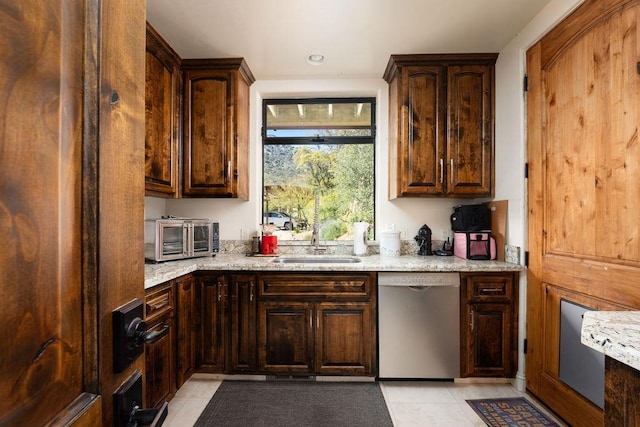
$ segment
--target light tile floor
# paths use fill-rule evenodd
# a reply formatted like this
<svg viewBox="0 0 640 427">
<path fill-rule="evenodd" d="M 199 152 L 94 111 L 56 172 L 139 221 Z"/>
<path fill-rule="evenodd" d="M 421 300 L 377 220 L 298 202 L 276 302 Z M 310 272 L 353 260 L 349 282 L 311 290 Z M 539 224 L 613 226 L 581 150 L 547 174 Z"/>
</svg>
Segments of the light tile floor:
<svg viewBox="0 0 640 427">
<path fill-rule="evenodd" d="M 489 384 L 442 382 L 432 382 L 380 381 L 381 389 L 395 427 L 425 426 L 432 427 L 444 426 L 449 427 L 482 427 L 486 424 L 479 418 L 465 400 L 499 397 L 516 397 L 525 395 L 508 384 Z M 169 413 L 164 425 L 168 427 L 187 427 L 193 425 L 221 383 L 221 379 L 215 375 L 195 374 L 181 388 L 169 403 Z M 542 412 L 549 413 L 537 405 Z"/>
</svg>

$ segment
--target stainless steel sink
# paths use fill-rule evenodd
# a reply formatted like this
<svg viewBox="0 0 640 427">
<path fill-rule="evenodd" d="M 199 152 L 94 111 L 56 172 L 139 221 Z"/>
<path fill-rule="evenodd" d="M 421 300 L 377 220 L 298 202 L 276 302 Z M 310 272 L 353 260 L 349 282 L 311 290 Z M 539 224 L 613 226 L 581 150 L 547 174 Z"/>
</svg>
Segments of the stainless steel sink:
<svg viewBox="0 0 640 427">
<path fill-rule="evenodd" d="M 282 256 L 274 259 L 269 262 L 282 264 L 299 263 L 320 263 L 324 264 L 335 263 L 357 263 L 362 262 L 360 258 L 352 256 L 341 256 L 319 255 L 294 255 L 290 256 Z"/>
</svg>

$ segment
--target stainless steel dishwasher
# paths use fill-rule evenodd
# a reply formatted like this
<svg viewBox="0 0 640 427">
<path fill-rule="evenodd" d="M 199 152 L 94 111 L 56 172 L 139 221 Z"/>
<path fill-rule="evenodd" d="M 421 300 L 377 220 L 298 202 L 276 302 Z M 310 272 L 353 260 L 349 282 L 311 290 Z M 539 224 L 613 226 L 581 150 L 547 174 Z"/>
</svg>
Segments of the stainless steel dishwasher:
<svg viewBox="0 0 640 427">
<path fill-rule="evenodd" d="M 380 272 L 378 276 L 378 315 L 379 379 L 452 379 L 460 376 L 460 298 L 459 291 L 460 281 L 458 273 L 394 273 Z"/>
</svg>

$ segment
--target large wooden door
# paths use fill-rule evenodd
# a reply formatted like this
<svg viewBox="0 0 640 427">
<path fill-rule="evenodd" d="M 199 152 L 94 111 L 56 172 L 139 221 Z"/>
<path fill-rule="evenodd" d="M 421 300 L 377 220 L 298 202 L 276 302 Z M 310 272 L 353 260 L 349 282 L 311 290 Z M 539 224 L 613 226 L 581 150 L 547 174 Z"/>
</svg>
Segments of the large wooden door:
<svg viewBox="0 0 640 427">
<path fill-rule="evenodd" d="M 640 2 L 636 0 L 588 0 L 527 52 L 527 69 L 529 84 L 527 99 L 529 178 L 528 184 L 529 222 L 529 259 L 527 305 L 527 388 L 573 425 L 602 425 L 602 411 L 558 379 L 560 299 L 548 295 L 564 295 L 570 301 L 594 308 L 640 309 L 640 224 L 637 213 L 640 206 L 640 145 L 638 141 L 638 125 L 640 117 L 640 78 L 637 65 L 640 58 L 638 25 Z"/>
<path fill-rule="evenodd" d="M 1 358 L 0 369 L 0 419 L 3 425 L 40 425 L 58 413 L 83 393 L 82 286 L 81 240 L 82 124 L 83 43 L 85 11 L 82 2 L 48 1 L 26 1 L 4 4 L 0 9 L 0 43 L 3 53 L 0 58 L 0 232 L 4 241 L 0 259 L 2 311 L 0 337 Z"/>
<path fill-rule="evenodd" d="M 0 256 L 0 297 L 4 306 L 0 314 L 0 426 L 35 426 L 47 424 L 113 425 L 112 393 L 136 369 L 143 368 L 143 357 L 121 374 L 114 374 L 110 311 L 136 297 L 142 297 L 144 276 L 143 249 L 144 144 L 144 96 L 144 1 L 25 0 L 1 3 L 0 9 L 0 207 L 0 233 L 5 241 Z"/>
</svg>

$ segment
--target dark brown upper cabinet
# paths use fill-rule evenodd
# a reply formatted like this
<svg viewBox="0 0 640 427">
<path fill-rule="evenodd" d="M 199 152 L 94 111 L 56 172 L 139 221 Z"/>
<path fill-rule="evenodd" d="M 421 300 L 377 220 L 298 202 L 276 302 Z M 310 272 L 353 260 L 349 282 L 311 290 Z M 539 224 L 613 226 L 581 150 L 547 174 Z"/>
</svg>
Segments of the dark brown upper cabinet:
<svg viewBox="0 0 640 427">
<path fill-rule="evenodd" d="M 457 54 L 391 55 L 383 78 L 389 83 L 389 198 L 433 196 L 464 197 L 492 196 L 494 191 L 494 68 L 497 54 Z"/>
<path fill-rule="evenodd" d="M 181 80 L 180 75 L 180 58 L 156 31 L 152 26 L 147 23 L 146 41 L 145 120 L 145 188 L 147 196 L 177 197 L 179 189 L 178 182 L 178 154 L 180 129 L 179 96 Z"/>
<path fill-rule="evenodd" d="M 184 78 L 183 165 L 183 197 L 223 197 L 249 199 L 249 87 L 255 80 L 245 61 L 241 58 L 229 59 L 187 59 L 182 61 L 182 70 Z"/>
</svg>

